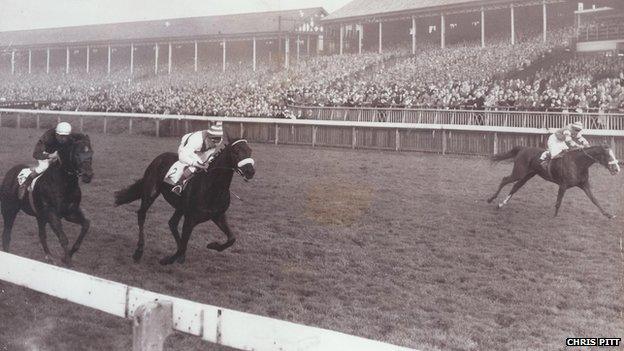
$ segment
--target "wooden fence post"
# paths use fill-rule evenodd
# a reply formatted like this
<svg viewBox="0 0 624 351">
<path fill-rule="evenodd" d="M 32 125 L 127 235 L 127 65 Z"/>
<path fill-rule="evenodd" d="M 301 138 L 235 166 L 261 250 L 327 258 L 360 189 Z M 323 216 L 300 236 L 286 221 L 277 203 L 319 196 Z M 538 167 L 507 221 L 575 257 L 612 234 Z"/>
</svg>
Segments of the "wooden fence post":
<svg viewBox="0 0 624 351">
<path fill-rule="evenodd" d="M 496 154 L 498 153 L 498 138 L 497 133 L 494 133 L 493 142 L 493 153 Z"/>
<path fill-rule="evenodd" d="M 129 118 L 129 130 L 128 132 L 130 136 L 132 134 L 133 124 L 133 118 Z"/>
<path fill-rule="evenodd" d="M 317 138 L 317 126 L 312 126 L 312 147 L 315 147 Z"/>
<path fill-rule="evenodd" d="M 279 137 L 279 124 L 276 123 L 275 126 L 275 145 L 278 145 Z"/>
<path fill-rule="evenodd" d="M 159 137 L 160 137 L 160 120 L 158 119 L 156 119 L 156 136 Z"/>
<path fill-rule="evenodd" d="M 399 151 L 400 149 L 400 133 L 398 128 L 396 129 L 395 138 L 395 151 Z"/>
<path fill-rule="evenodd" d="M 240 138 L 243 138 L 244 132 L 244 123 L 241 122 L 240 125 Z"/>
<path fill-rule="evenodd" d="M 21 117 L 18 113 L 17 120 L 17 129 L 20 129 L 21 127 Z"/>
<path fill-rule="evenodd" d="M 172 302 L 168 301 L 152 301 L 139 306 L 135 312 L 133 319 L 133 351 L 162 351 L 166 339 L 173 331 Z"/>
<path fill-rule="evenodd" d="M 40 115 L 37 115 L 36 124 L 36 129 L 40 129 Z"/>
<path fill-rule="evenodd" d="M 80 119 L 80 131 L 83 132 L 84 130 L 84 119 L 82 116 Z"/>
<path fill-rule="evenodd" d="M 441 134 L 442 134 L 442 155 L 444 155 L 446 154 L 447 144 L 446 135 L 446 131 L 443 130 Z"/>
<path fill-rule="evenodd" d="M 352 129 L 352 148 L 355 149 L 357 141 L 356 132 L 357 134 L 356 129 L 354 126 Z"/>
<path fill-rule="evenodd" d="M 107 134 L 107 119 L 105 116 L 103 122 L 104 124 L 103 129 L 103 133 L 106 134 Z"/>
</svg>

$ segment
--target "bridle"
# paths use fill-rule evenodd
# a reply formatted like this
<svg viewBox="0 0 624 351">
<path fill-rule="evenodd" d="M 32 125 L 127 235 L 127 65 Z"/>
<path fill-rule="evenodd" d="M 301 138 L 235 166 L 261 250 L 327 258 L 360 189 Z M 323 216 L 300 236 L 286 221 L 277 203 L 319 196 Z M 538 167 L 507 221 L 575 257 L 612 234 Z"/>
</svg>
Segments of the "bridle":
<svg viewBox="0 0 624 351">
<path fill-rule="evenodd" d="M 600 164 L 602 164 L 603 163 L 596 158 L 589 154 L 585 151 L 585 148 L 581 148 L 582 152 L 588 157 L 596 162 Z M 606 164 L 611 165 L 615 165 L 619 164 L 619 162 L 614 156 L 613 159 Z"/>
<path fill-rule="evenodd" d="M 237 163 L 236 167 L 212 167 L 204 170 L 204 172 L 209 172 L 214 170 L 223 169 L 227 170 L 236 171 L 239 175 L 245 179 L 246 179 L 242 171 L 241 172 L 241 167 L 245 167 L 244 166 L 249 164 L 253 167 L 255 165 L 255 161 L 253 160 L 254 159 L 249 157 L 242 160 Z M 229 145 L 229 147 L 232 147 L 237 144 L 243 142 L 247 143 L 247 139 L 240 139 L 236 141 Z"/>
</svg>

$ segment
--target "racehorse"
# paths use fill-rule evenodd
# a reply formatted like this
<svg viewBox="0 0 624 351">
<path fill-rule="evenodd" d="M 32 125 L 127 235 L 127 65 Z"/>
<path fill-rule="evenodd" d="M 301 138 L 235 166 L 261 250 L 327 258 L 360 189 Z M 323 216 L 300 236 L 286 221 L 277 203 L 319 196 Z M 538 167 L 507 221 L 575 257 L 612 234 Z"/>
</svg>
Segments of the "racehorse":
<svg viewBox="0 0 624 351">
<path fill-rule="evenodd" d="M 557 216 L 566 190 L 573 187 L 579 187 L 599 209 L 603 215 L 609 218 L 614 218 L 615 216 L 605 211 L 600 205 L 591 190 L 588 170 L 595 163 L 599 163 L 609 170 L 612 175 L 616 175 L 620 170 L 619 162 L 616 158 L 612 149 L 606 145 L 600 145 L 566 151 L 563 155 L 550 161 L 549 171 L 542 167 L 540 157 L 544 150 L 539 148 L 518 146 L 505 153 L 497 154 L 491 157 L 494 162 L 514 158 L 514 167 L 511 175 L 503 178 L 498 189 L 494 195 L 487 200 L 489 204 L 495 199 L 505 185 L 515 182 L 509 194 L 497 208 L 502 208 L 521 187 L 534 176 L 538 175 L 544 179 L 559 185 L 558 195 L 555 207 L 555 217 Z"/>
<path fill-rule="evenodd" d="M 7 172 L 0 188 L 1 211 L 4 221 L 3 240 L 3 250 L 8 252 L 13 225 L 16 217 L 21 210 L 37 219 L 39 238 L 47 260 L 54 261 L 47 245 L 46 223 L 50 225 L 53 231 L 57 236 L 64 251 L 62 261 L 66 266 L 71 266 L 71 258 L 78 250 L 87 233 L 91 223 L 84 215 L 80 207 L 81 197 L 81 191 L 78 178 L 85 183 L 90 183 L 94 174 L 92 168 L 92 160 L 93 152 L 89 136 L 84 134 L 75 133 L 70 135 L 70 142 L 58 151 L 59 161 L 52 164 L 37 180 L 32 191 L 28 191 L 21 200 L 18 196 L 18 175 L 21 170 L 28 167 L 22 164 L 13 167 Z M 81 225 L 81 231 L 73 246 L 69 250 L 67 237 L 63 231 L 61 219 Z"/>
<path fill-rule="evenodd" d="M 139 230 L 139 237 L 136 250 L 133 255 L 134 262 L 138 262 L 142 256 L 145 242 L 144 233 L 144 225 L 147 211 L 159 195 L 162 193 L 165 199 L 175 210 L 168 223 L 172 234 L 177 245 L 177 252 L 160 260 L 160 264 L 184 263 L 188 242 L 195 226 L 203 222 L 211 220 L 216 224 L 227 237 L 226 243 L 213 242 L 207 245 L 208 249 L 222 251 L 234 244 L 235 237 L 228 224 L 226 217 L 226 212 L 230 204 L 230 195 L 229 188 L 235 171 L 247 181 L 254 177 L 255 171 L 254 162 L 251 156 L 252 151 L 245 139 L 231 139 L 224 128 L 223 148 L 205 171 L 199 171 L 189 180 L 185 190 L 179 196 L 171 192 L 172 186 L 163 181 L 169 169 L 178 159 L 178 155 L 170 152 L 164 153 L 156 157 L 145 170 L 143 177 L 130 186 L 115 193 L 115 206 L 125 204 L 141 199 L 141 204 L 137 214 Z M 184 217 L 181 237 L 178 231 L 178 226 L 182 217 Z"/>
</svg>

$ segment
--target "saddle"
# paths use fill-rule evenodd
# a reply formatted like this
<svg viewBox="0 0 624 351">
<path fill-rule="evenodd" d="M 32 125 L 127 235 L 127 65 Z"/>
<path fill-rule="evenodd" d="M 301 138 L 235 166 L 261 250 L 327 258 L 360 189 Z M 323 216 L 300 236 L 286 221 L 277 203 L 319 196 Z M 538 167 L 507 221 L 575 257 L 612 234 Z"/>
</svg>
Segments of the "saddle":
<svg viewBox="0 0 624 351">
<path fill-rule="evenodd" d="M 24 183 L 32 172 L 33 171 L 29 168 L 24 168 L 18 173 L 17 177 L 18 185 L 23 185 Z M 36 176 L 31 182 L 27 189 L 27 191 L 32 192 L 36 183 L 38 180 L 45 172 L 42 172 L 42 173 Z"/>
<path fill-rule="evenodd" d="M 186 187 L 190 180 L 194 177 L 198 170 L 191 171 L 187 169 L 191 167 L 179 161 L 176 161 L 170 168 L 166 174 L 163 180 L 166 183 L 170 185 L 175 186 L 184 175 L 185 172 L 189 172 L 182 184 L 182 191 L 184 191 Z"/>
</svg>

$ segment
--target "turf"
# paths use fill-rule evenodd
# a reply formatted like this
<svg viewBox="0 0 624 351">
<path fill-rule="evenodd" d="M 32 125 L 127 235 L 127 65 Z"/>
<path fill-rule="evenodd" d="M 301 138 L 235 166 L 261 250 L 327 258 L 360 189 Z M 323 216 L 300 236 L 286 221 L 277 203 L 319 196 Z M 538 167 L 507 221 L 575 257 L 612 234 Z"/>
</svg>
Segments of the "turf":
<svg viewBox="0 0 624 351">
<path fill-rule="evenodd" d="M 74 262 L 76 270 L 167 294 L 229 308 L 335 330 L 424 350 L 563 350 L 566 337 L 624 337 L 624 320 L 622 231 L 624 214 L 623 179 L 596 165 L 590 170 L 595 194 L 607 210 L 618 215 L 616 220 L 606 220 L 578 188 L 567 192 L 559 217 L 553 218 L 556 186 L 535 177 L 501 211 L 484 201 L 511 170 L 511 163 L 492 164 L 483 158 L 253 144 L 257 173 L 252 183 L 233 180 L 232 191 L 243 200 L 233 199 L 228 218 L 239 239 L 233 247 L 219 254 L 204 248 L 213 239 L 225 240 L 214 224 L 202 224 L 194 231 L 185 265 L 159 266 L 158 259 L 173 252 L 175 244 L 165 224 L 173 211 L 160 198 L 148 214 L 146 251 L 142 263 L 134 264 L 131 257 L 137 240 L 136 204 L 113 208 L 112 193 L 140 176 L 151 159 L 161 152 L 176 150 L 177 139 L 163 138 L 91 135 L 96 153 L 93 160 L 96 176 L 91 184 L 83 186 L 83 206 L 93 226 Z M 0 283 L 0 350 L 116 350 L 131 348 L 130 322 L 5 283 Z M 0 128 L 0 176 L 15 163 L 28 161 L 39 131 Z M 33 218 L 21 214 L 16 221 L 11 252 L 42 261 L 43 257 Z M 167 341 L 168 349 L 199 350 L 208 346 L 197 338 L 176 334 Z M 58 240 L 52 235 L 48 236 L 52 250 L 59 252 Z M 76 238 L 78 227 L 66 224 L 70 238 Z"/>
</svg>

